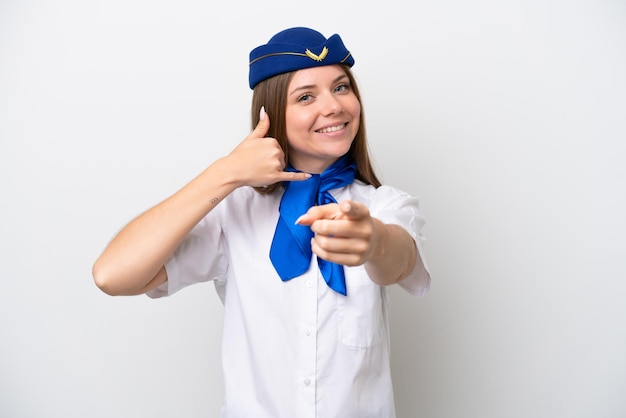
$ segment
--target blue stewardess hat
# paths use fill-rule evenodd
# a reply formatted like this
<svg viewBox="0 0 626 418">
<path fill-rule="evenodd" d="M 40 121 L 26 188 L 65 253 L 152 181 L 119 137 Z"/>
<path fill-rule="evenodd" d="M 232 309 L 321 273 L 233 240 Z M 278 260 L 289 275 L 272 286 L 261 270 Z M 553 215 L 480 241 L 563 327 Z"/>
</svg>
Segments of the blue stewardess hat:
<svg viewBox="0 0 626 418">
<path fill-rule="evenodd" d="M 301 69 L 336 64 L 344 64 L 350 67 L 354 66 L 354 60 L 351 54 L 344 45 L 339 35 L 335 34 L 327 39 L 319 32 L 305 27 L 294 27 L 282 31 L 273 36 L 265 45 L 258 46 L 250 52 L 249 71 L 249 83 L 251 90 L 261 81 L 276 75 Z"/>
</svg>

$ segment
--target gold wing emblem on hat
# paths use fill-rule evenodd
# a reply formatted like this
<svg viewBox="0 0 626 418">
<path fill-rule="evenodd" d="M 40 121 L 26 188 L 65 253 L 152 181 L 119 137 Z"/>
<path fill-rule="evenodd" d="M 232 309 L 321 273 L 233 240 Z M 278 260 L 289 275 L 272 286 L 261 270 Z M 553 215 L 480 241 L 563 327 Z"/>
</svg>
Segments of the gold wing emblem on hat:
<svg viewBox="0 0 626 418">
<path fill-rule="evenodd" d="M 326 47 L 325 46 L 319 55 L 317 55 L 308 49 L 306 49 L 305 54 L 312 59 L 316 61 L 321 61 L 327 56 L 328 52 L 328 48 Z"/>
</svg>

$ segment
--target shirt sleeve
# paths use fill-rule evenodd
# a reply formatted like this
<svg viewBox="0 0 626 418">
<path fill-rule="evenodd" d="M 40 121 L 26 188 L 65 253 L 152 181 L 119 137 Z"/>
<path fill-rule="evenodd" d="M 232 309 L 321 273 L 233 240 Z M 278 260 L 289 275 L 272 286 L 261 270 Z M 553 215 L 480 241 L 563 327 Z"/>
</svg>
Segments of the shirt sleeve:
<svg viewBox="0 0 626 418">
<path fill-rule="evenodd" d="M 409 233 L 416 243 L 418 254 L 422 261 L 424 269 L 422 269 L 418 262 L 412 272 L 397 284 L 412 295 L 419 296 L 426 294 L 430 288 L 430 283 L 431 279 L 427 263 L 425 257 L 424 246 L 425 238 L 422 233 L 422 231 L 425 221 L 419 208 L 419 199 L 395 188 L 383 185 L 377 188 L 370 203 L 370 212 L 372 216 L 387 224 L 394 224 L 402 227 Z"/>
<path fill-rule="evenodd" d="M 228 260 L 223 229 L 219 220 L 219 206 L 207 215 L 193 228 L 166 262 L 165 267 L 168 279 L 160 286 L 146 293 L 150 298 L 157 298 L 171 295 L 192 284 L 221 279 L 225 279 L 228 266 Z"/>
</svg>

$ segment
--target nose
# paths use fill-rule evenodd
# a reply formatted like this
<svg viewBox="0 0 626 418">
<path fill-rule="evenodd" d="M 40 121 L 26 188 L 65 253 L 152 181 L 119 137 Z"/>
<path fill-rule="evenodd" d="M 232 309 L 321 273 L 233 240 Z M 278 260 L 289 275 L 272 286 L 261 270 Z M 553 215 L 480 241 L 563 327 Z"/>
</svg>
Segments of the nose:
<svg viewBox="0 0 626 418">
<path fill-rule="evenodd" d="M 343 105 L 340 98 L 331 93 L 329 93 L 323 96 L 322 103 L 322 113 L 326 116 L 334 115 L 339 114 L 343 111 Z"/>
</svg>

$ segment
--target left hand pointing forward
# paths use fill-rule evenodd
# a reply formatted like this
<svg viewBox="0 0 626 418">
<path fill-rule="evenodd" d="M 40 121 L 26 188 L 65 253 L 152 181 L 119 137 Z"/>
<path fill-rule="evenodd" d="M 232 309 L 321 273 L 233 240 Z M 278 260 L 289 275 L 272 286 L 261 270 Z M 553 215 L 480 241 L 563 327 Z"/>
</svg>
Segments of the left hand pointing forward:
<svg viewBox="0 0 626 418">
<path fill-rule="evenodd" d="M 300 225 L 309 225 L 315 234 L 312 240 L 312 250 L 318 257 L 339 264 L 350 266 L 355 266 L 363 264 L 368 261 L 377 254 L 379 229 L 383 224 L 370 216 L 369 209 L 363 204 L 347 200 L 341 202 L 312 207 L 295 222 Z"/>
</svg>

